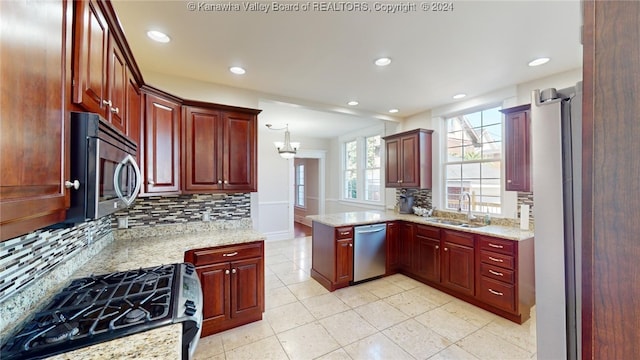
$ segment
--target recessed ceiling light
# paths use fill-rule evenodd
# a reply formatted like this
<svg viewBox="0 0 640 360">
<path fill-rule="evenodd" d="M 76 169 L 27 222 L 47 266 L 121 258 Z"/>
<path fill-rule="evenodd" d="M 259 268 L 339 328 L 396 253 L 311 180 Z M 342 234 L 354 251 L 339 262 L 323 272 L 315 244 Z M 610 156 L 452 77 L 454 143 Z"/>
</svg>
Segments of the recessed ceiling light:
<svg viewBox="0 0 640 360">
<path fill-rule="evenodd" d="M 347 104 L 350 106 L 356 106 L 360 103 L 358 101 L 352 100 L 354 101 L 349 101 Z"/>
<path fill-rule="evenodd" d="M 542 57 L 543 58 L 538 58 L 533 60 L 528 63 L 528 66 L 532 67 L 542 65 L 546 63 L 550 60 L 550 58 Z"/>
<path fill-rule="evenodd" d="M 399 111 L 400 110 L 393 108 L 395 109 L 391 109 L 387 112 L 392 113 L 398 113 Z"/>
<path fill-rule="evenodd" d="M 152 30 L 147 32 L 147 36 L 153 40 L 159 42 L 163 43 L 167 43 L 171 40 L 169 36 L 159 31 Z"/>
<path fill-rule="evenodd" d="M 374 63 L 378 66 L 382 67 L 385 66 L 389 65 L 391 63 L 391 59 L 386 57 L 384 57 L 376 59 Z"/>
<path fill-rule="evenodd" d="M 461 93 L 455 95 L 454 94 L 453 99 L 461 99 L 467 96 L 465 95 L 467 94 Z"/>
<path fill-rule="evenodd" d="M 242 75 L 246 73 L 246 70 L 244 68 L 236 66 L 232 67 L 229 68 L 230 72 L 231 72 L 238 75 Z"/>
</svg>

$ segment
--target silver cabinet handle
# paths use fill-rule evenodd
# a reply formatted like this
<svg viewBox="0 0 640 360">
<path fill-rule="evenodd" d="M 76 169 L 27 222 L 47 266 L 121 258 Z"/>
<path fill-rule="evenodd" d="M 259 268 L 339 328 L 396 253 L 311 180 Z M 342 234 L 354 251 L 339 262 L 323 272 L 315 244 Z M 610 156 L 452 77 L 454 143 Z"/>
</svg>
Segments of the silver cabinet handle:
<svg viewBox="0 0 640 360">
<path fill-rule="evenodd" d="M 112 105 L 112 101 L 110 100 L 104 100 L 103 98 L 102 103 L 103 105 L 111 107 Z"/>
<path fill-rule="evenodd" d="M 340 232 L 340 235 L 345 236 L 343 235 L 347 235 L 350 233 L 348 232 Z"/>
<path fill-rule="evenodd" d="M 504 247 L 501 245 L 497 245 L 492 243 L 488 243 L 489 246 L 495 248 L 501 249 Z"/>
<path fill-rule="evenodd" d="M 495 262 L 499 262 L 501 263 L 504 261 L 501 259 L 499 259 L 489 256 L 489 259 Z"/>
<path fill-rule="evenodd" d="M 110 108 L 111 113 L 118 114 L 119 114 L 119 108 L 115 107 L 117 108 Z"/>
<path fill-rule="evenodd" d="M 495 291 L 489 288 L 488 290 L 493 294 L 498 296 L 502 296 L 505 295 L 501 292 Z"/>
<path fill-rule="evenodd" d="M 230 273 L 231 272 L 227 269 L 226 271 L 225 269 L 225 275 L 229 275 Z"/>
<path fill-rule="evenodd" d="M 234 269 L 233 268 L 231 272 L 234 274 L 237 272 L 235 268 Z"/>
<path fill-rule="evenodd" d="M 494 275 L 499 276 L 504 276 L 504 274 L 500 272 L 492 271 L 494 270 L 489 269 L 489 272 Z"/>
<path fill-rule="evenodd" d="M 67 189 L 74 188 L 72 189 L 78 190 L 80 186 L 80 184 L 78 180 L 74 180 L 73 182 L 69 181 L 65 181 L 65 183 L 64 184 Z"/>
<path fill-rule="evenodd" d="M 234 256 L 238 254 L 237 250 L 236 252 L 228 253 L 223 254 L 223 257 L 230 257 Z"/>
</svg>

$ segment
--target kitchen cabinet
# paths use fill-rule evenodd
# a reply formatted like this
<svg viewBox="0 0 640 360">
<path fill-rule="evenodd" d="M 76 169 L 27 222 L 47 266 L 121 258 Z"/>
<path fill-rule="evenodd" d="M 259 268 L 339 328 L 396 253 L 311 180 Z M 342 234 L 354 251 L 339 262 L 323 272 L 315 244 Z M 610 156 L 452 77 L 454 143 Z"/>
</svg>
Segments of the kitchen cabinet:
<svg viewBox="0 0 640 360">
<path fill-rule="evenodd" d="M 386 150 L 386 171 L 385 186 L 397 188 L 413 188 L 430 189 L 432 186 L 432 136 L 433 130 L 419 129 L 409 131 L 384 137 Z"/>
<path fill-rule="evenodd" d="M 69 205 L 69 191 L 63 186 L 69 175 L 68 167 L 69 145 L 65 141 L 69 136 L 68 102 L 64 95 L 71 87 L 71 74 L 67 69 L 71 67 L 72 53 L 72 19 L 68 16 L 72 11 L 73 2 L 69 1 L 49 1 L 34 3 L 27 1 L 11 1 L 0 4 L 0 22 L 2 26 L 0 33 L 0 72 L 2 90 L 0 94 L 0 140 L 3 154 L 0 158 L 0 240 L 7 240 L 62 221 Z"/>
<path fill-rule="evenodd" d="M 412 273 L 414 272 L 414 266 L 413 259 L 414 261 L 415 239 L 415 227 L 413 223 L 406 222 L 402 222 L 399 226 L 399 238 L 398 242 L 399 246 L 399 259 L 400 269 L 407 272 Z"/>
<path fill-rule="evenodd" d="M 389 275 L 393 274 L 397 272 L 399 268 L 399 223 L 394 221 L 394 222 L 387 222 L 386 243 L 387 247 L 386 268 L 386 274 Z"/>
<path fill-rule="evenodd" d="M 217 192 L 257 192 L 257 118 L 258 110 L 186 101 L 183 110 L 183 190 L 188 193 Z"/>
<path fill-rule="evenodd" d="M 115 33 L 120 30 L 118 26 L 109 23 L 106 16 L 114 14 L 105 11 L 105 3 L 92 0 L 74 2 L 76 7 L 75 16 L 75 23 L 73 83 L 73 101 L 89 112 L 98 113 L 123 133 L 127 135 L 127 111 L 126 90 L 130 66 L 121 45 L 117 42 Z"/>
<path fill-rule="evenodd" d="M 353 239 L 354 231 L 352 226 L 338 227 L 334 227 L 314 221 L 312 225 L 312 258 L 311 277 L 313 278 L 330 291 L 340 288 L 348 286 L 353 279 Z"/>
<path fill-rule="evenodd" d="M 440 229 L 436 227 L 423 225 L 416 225 L 416 238 L 415 243 L 416 249 L 415 254 L 416 258 L 414 261 L 416 265 L 414 274 L 419 277 L 431 282 L 440 282 L 441 270 Z"/>
<path fill-rule="evenodd" d="M 126 134 L 138 144 L 138 151 L 136 156 L 136 160 L 140 166 L 142 161 L 143 145 L 141 138 L 142 134 L 141 134 L 143 118 L 142 119 L 143 109 L 143 97 L 141 92 L 134 77 L 129 73 L 127 78 L 126 89 L 126 106 L 127 110 L 126 117 L 126 121 L 127 125 L 126 130 Z"/>
<path fill-rule="evenodd" d="M 441 282 L 443 286 L 447 287 L 461 294 L 471 296 L 475 296 L 475 243 L 473 234 L 443 229 L 442 232 L 443 262 Z"/>
<path fill-rule="evenodd" d="M 141 195 L 177 194 L 180 190 L 180 129 L 181 107 L 180 100 L 153 88 L 143 87 L 144 100 L 145 104 L 143 144 L 142 149 L 143 155 L 141 168 L 143 172 L 143 184 Z"/>
<path fill-rule="evenodd" d="M 505 176 L 505 190 L 510 191 L 520 191 L 527 192 L 531 191 L 531 173 L 530 166 L 531 162 L 530 147 L 530 104 L 519 106 L 501 110 L 505 115 Z"/>
<path fill-rule="evenodd" d="M 184 258 L 186 262 L 193 263 L 200 279 L 203 293 L 203 313 L 202 336 L 206 336 L 262 319 L 264 308 L 264 245 L 263 241 L 249 243 L 191 250 L 187 251 Z"/>
<path fill-rule="evenodd" d="M 519 323 L 526 321 L 529 317 L 531 307 L 535 304 L 533 244 L 533 239 L 516 242 L 478 234 L 479 258 L 478 281 L 479 285 L 477 296 L 482 302 L 507 313 L 508 318 Z"/>
</svg>

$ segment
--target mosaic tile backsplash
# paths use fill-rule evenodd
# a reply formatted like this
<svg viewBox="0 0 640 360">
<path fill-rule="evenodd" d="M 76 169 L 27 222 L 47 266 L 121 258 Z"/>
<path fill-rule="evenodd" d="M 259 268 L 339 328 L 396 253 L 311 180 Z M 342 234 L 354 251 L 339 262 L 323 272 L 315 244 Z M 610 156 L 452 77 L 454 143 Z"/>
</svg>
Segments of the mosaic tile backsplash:
<svg viewBox="0 0 640 360">
<path fill-rule="evenodd" d="M 251 218 L 251 202 L 249 193 L 237 193 L 233 194 L 200 194 L 148 197 L 139 197 L 131 207 L 115 214 L 114 227 L 117 227 L 117 218 L 128 217 L 128 227 L 133 228 L 137 227 L 203 221 L 203 215 L 208 213 L 209 221 L 228 220 L 238 220 Z"/>
<path fill-rule="evenodd" d="M 93 243 L 112 233 L 111 226 L 112 218 L 108 216 L 98 220 L 79 224 L 69 228 L 48 230 L 44 229 L 16 238 L 0 242 L 0 302 L 23 288 L 37 278 L 45 275 L 53 269 L 75 257 Z"/>
</svg>

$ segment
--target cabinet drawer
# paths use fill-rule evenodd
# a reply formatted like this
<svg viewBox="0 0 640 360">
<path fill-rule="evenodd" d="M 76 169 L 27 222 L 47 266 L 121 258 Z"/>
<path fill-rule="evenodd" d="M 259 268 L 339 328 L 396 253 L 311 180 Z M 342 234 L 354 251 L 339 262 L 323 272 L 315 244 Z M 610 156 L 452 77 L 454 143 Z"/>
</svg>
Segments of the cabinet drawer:
<svg viewBox="0 0 640 360">
<path fill-rule="evenodd" d="M 198 266 L 222 262 L 233 261 L 240 259 L 262 256 L 262 242 L 253 243 L 237 245 L 225 246 L 211 248 L 192 250 L 194 265 Z"/>
<path fill-rule="evenodd" d="M 447 230 L 442 230 L 442 239 L 448 242 L 454 243 L 474 248 L 474 239 L 473 234 L 467 233 L 456 232 Z"/>
<path fill-rule="evenodd" d="M 516 310 L 515 305 L 515 289 L 514 285 L 501 282 L 482 276 L 480 283 L 480 299 L 485 302 L 496 307 L 513 312 Z"/>
<path fill-rule="evenodd" d="M 485 263 L 481 263 L 481 275 L 508 283 L 513 284 L 515 279 L 514 275 L 514 271 L 502 268 Z"/>
<path fill-rule="evenodd" d="M 490 237 L 480 236 L 479 235 L 480 249 L 504 254 L 509 255 L 515 255 L 515 245 L 516 245 L 514 241 L 494 238 Z"/>
<path fill-rule="evenodd" d="M 335 238 L 338 239 L 342 239 L 353 238 L 353 227 L 337 227 L 335 231 Z"/>
<path fill-rule="evenodd" d="M 508 269 L 514 269 L 514 257 L 512 256 L 486 251 L 480 251 L 480 261 L 483 263 L 489 264 L 497 266 Z"/>
<path fill-rule="evenodd" d="M 418 236 L 428 237 L 431 238 L 436 239 L 440 239 L 440 229 L 436 227 L 429 226 L 423 225 L 417 225 L 416 228 L 416 232 Z"/>
</svg>

